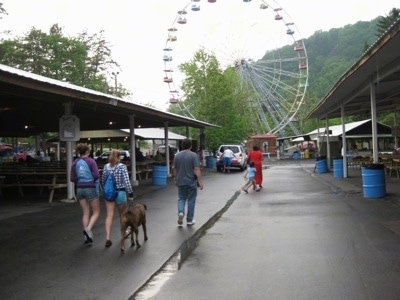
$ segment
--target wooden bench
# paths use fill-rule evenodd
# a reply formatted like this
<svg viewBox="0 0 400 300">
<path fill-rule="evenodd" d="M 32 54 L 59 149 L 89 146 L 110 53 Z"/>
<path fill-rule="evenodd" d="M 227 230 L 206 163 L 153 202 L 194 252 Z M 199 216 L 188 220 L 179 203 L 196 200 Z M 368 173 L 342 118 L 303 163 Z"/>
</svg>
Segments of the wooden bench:
<svg viewBox="0 0 400 300">
<path fill-rule="evenodd" d="M 362 166 L 366 165 L 371 163 L 371 157 L 369 156 L 356 156 L 352 158 L 352 166 L 356 167 L 354 168 L 360 168 L 360 170 Z"/>
<path fill-rule="evenodd" d="M 26 170 L 22 172 L 16 171 L 7 171 L 1 170 L 0 173 L 0 191 L 0 195 L 3 195 L 2 190 L 4 188 L 17 187 L 21 198 L 25 197 L 24 196 L 23 187 L 39 187 L 42 194 L 43 188 L 47 188 L 50 190 L 49 199 L 49 203 L 52 203 L 54 195 L 55 189 L 63 188 L 67 188 L 66 171 L 32 172 L 33 171 L 27 172 Z"/>
</svg>

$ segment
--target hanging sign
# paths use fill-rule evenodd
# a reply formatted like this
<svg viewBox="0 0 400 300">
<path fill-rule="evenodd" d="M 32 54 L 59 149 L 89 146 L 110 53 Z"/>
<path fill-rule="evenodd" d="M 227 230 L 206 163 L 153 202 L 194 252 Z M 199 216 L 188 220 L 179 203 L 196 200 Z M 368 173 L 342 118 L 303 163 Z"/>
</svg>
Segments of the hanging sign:
<svg viewBox="0 0 400 300">
<path fill-rule="evenodd" d="M 80 137 L 80 121 L 78 117 L 74 115 L 63 115 L 59 120 L 59 139 L 62 141 L 79 141 Z"/>
</svg>

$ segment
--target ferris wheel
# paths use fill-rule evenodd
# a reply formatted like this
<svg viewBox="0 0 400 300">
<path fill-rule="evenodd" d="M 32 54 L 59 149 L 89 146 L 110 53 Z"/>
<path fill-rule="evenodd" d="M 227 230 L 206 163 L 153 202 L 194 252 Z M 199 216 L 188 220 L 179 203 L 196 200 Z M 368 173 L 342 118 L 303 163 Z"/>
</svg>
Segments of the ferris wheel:
<svg viewBox="0 0 400 300">
<path fill-rule="evenodd" d="M 184 77 L 179 71 L 179 65 L 190 60 L 197 50 L 202 49 L 215 55 L 223 67 L 234 67 L 240 78 L 242 87 L 250 87 L 252 91 L 251 95 L 247 100 L 250 107 L 256 113 L 259 124 L 269 133 L 286 135 L 285 128 L 289 126 L 294 134 L 300 134 L 294 123 L 298 110 L 304 102 L 305 94 L 308 84 L 308 59 L 305 45 L 297 27 L 288 14 L 276 1 L 233 0 L 229 1 L 206 0 L 194 0 L 186 2 L 176 13 L 175 19 L 167 30 L 167 36 L 165 46 L 163 50 L 164 74 L 164 81 L 168 86 L 170 94 L 169 104 L 177 105 L 186 116 L 194 118 L 191 112 L 192 107 L 185 105 L 185 96 L 180 91 L 180 84 Z"/>
</svg>

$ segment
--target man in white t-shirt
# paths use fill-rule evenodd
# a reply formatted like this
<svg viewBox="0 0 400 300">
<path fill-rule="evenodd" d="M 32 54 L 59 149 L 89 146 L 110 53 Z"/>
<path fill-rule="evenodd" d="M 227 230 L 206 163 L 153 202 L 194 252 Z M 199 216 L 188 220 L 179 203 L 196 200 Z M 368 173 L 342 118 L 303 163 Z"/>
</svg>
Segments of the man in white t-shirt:
<svg viewBox="0 0 400 300">
<path fill-rule="evenodd" d="M 228 147 L 228 148 L 224 150 L 223 155 L 223 166 L 224 164 L 223 172 L 226 172 L 227 169 L 228 173 L 230 172 L 231 161 L 235 156 L 234 152 L 232 151 L 230 147 Z"/>
</svg>

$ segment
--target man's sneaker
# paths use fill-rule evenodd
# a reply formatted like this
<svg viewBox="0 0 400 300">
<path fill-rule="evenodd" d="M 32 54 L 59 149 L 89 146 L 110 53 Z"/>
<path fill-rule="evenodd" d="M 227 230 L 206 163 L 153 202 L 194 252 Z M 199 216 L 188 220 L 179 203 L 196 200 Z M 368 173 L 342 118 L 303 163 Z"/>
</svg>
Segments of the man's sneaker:
<svg viewBox="0 0 400 300">
<path fill-rule="evenodd" d="M 194 223 L 196 223 L 194 219 L 192 221 L 188 222 L 187 221 L 187 226 L 192 226 L 196 224 Z"/>
<path fill-rule="evenodd" d="M 184 214 L 183 213 L 179 213 L 178 217 L 178 221 L 177 222 L 179 226 L 182 226 L 183 222 Z"/>
<path fill-rule="evenodd" d="M 94 236 L 91 230 L 87 229 L 86 228 L 83 232 L 83 233 L 86 237 L 86 241 L 89 243 L 92 243 L 93 242 L 93 238 Z"/>
</svg>

